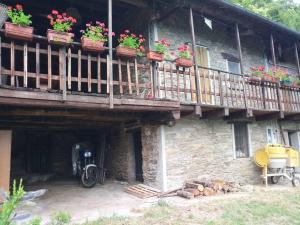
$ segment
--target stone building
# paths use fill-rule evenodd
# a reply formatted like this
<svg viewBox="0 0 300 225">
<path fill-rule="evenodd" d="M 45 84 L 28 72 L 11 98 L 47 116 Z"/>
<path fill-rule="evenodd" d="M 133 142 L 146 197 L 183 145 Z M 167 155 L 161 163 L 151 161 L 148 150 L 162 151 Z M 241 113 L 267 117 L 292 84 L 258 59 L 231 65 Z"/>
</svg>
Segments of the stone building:
<svg viewBox="0 0 300 225">
<path fill-rule="evenodd" d="M 112 8 L 107 9 L 111 1 L 99 1 L 100 7 L 95 7 L 95 1 L 87 1 L 83 6 L 80 0 L 72 1 L 63 0 L 56 3 L 46 0 L 43 10 L 33 1 L 28 0 L 23 5 L 32 11 L 35 34 L 32 42 L 16 40 L 1 33 L 0 114 L 0 185 L 8 189 L 13 179 L 23 178 L 29 186 L 33 176 L 51 174 L 55 178 L 70 180 L 72 172 L 71 154 L 73 145 L 80 142 L 89 142 L 96 156 L 97 167 L 106 169 L 106 177 L 129 182 L 138 181 L 165 191 L 178 187 L 187 179 L 200 177 L 224 179 L 244 183 L 259 183 L 261 170 L 253 162 L 254 151 L 269 143 L 280 143 L 292 146 L 299 150 L 300 89 L 297 85 L 287 86 L 275 81 L 251 81 L 251 67 L 263 66 L 268 70 L 274 67 L 283 68 L 295 81 L 300 74 L 298 51 L 300 34 L 283 26 L 224 1 L 214 0 L 197 1 L 145 0 L 134 1 L 128 0 L 113 1 Z M 162 62 L 151 62 L 145 57 L 137 59 L 123 59 L 114 54 L 117 38 L 113 39 L 106 52 L 100 53 L 81 49 L 79 32 L 85 22 L 92 20 L 102 20 L 113 27 L 113 31 L 118 35 L 126 28 L 137 31 L 147 38 L 147 49 L 152 50 L 156 39 L 168 38 L 172 44 L 171 51 L 176 52 L 178 47 L 185 43 L 194 51 L 192 68 L 177 67 L 175 63 L 176 56 L 171 55 Z M 47 42 L 45 16 L 54 7 L 71 13 L 80 23 L 74 29 L 75 35 L 74 44 L 63 46 Z M 112 14 L 112 21 L 106 18 Z"/>
</svg>

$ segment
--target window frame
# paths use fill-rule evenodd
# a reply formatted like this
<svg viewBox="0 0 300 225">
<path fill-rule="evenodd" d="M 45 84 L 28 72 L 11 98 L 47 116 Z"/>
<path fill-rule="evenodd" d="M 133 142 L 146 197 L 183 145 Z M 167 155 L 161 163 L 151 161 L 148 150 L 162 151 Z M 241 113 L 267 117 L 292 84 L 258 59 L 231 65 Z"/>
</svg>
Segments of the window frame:
<svg viewBox="0 0 300 225">
<path fill-rule="evenodd" d="M 241 74 L 241 66 L 240 62 L 235 62 L 231 60 L 227 59 L 226 60 L 226 69 L 228 73 L 233 74 L 237 74 L 233 72 L 230 72 L 229 69 L 229 62 L 238 64 L 238 68 L 239 70 L 238 74 Z"/>
<path fill-rule="evenodd" d="M 252 156 L 251 143 L 250 132 L 250 128 L 248 123 L 239 122 L 237 123 L 233 123 L 232 126 L 232 131 L 233 147 L 233 153 L 234 159 L 243 159 L 250 158 Z M 235 125 L 238 124 L 244 124 L 246 126 L 246 130 L 247 134 L 246 133 L 247 143 L 247 156 L 241 157 L 239 156 L 238 158 L 237 154 L 236 143 L 236 138 L 235 134 L 236 130 Z"/>
</svg>

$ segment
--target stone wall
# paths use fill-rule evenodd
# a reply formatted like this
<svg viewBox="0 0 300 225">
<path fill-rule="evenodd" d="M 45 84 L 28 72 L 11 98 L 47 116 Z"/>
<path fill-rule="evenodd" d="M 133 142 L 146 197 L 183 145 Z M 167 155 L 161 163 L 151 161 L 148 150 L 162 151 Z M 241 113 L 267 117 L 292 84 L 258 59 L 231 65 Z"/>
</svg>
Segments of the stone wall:
<svg viewBox="0 0 300 225">
<path fill-rule="evenodd" d="M 209 48 L 209 67 L 227 71 L 226 59 L 224 59 L 221 53 L 227 53 L 233 55 L 238 58 L 238 53 L 236 45 L 235 28 L 234 26 L 226 25 L 213 21 L 211 30 L 205 23 L 203 17 L 194 14 L 194 19 L 196 40 L 196 44 Z M 243 30 L 241 25 L 240 30 L 244 69 L 246 74 L 250 74 L 250 68 L 263 65 L 271 67 L 273 66 L 267 62 L 271 62 L 270 51 L 270 44 L 268 39 L 264 41 L 260 35 L 254 33 L 250 35 L 243 35 Z M 186 11 L 177 11 L 173 14 L 168 17 L 169 18 L 157 24 L 158 30 L 158 38 L 169 38 L 175 46 L 173 50 L 177 50 L 178 46 L 186 42 L 191 42 L 190 30 L 188 12 Z M 296 68 L 294 57 L 292 57 L 289 62 L 280 64 L 291 67 Z"/>
<path fill-rule="evenodd" d="M 121 128 L 112 132 L 111 140 L 111 149 L 107 153 L 108 171 L 109 175 L 118 180 L 122 180 L 130 182 L 135 181 L 135 167 L 134 148 L 133 137 L 132 133 L 127 133 Z"/>
<path fill-rule="evenodd" d="M 161 148 L 161 127 L 157 125 L 148 125 L 144 124 L 142 128 L 142 145 L 143 167 L 143 173 L 144 183 L 151 186 L 156 188 L 163 189 L 162 161 Z"/>
<path fill-rule="evenodd" d="M 210 179 L 214 178 L 219 179 L 224 179 L 230 181 L 235 181 L 243 183 L 256 183 L 260 182 L 260 170 L 253 161 L 252 157 L 246 158 L 234 159 L 234 150 L 232 124 L 220 119 L 212 120 L 200 120 L 197 118 L 190 117 L 179 120 L 174 127 L 164 127 L 165 139 L 166 169 L 167 167 L 167 189 L 175 188 L 181 185 L 186 179 L 206 177 Z M 250 155 L 253 156 L 255 150 L 262 147 L 267 143 L 266 132 L 266 127 L 275 124 L 276 127 L 276 122 L 266 121 L 261 122 L 255 122 L 249 124 L 250 138 Z"/>
</svg>

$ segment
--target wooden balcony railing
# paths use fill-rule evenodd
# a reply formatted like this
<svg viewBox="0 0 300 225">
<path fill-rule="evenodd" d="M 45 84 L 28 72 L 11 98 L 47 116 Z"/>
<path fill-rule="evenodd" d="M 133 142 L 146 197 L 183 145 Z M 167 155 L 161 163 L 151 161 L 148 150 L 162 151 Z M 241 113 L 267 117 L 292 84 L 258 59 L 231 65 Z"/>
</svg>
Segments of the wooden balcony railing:
<svg viewBox="0 0 300 225">
<path fill-rule="evenodd" d="M 296 87 L 284 87 L 277 83 L 267 82 L 255 82 L 250 80 L 249 76 L 229 73 L 225 71 L 203 67 L 198 67 L 200 85 L 196 84 L 196 75 L 194 67 L 186 69 L 176 67 L 175 62 L 167 61 L 160 63 L 151 63 L 145 59 L 136 59 L 126 60 L 114 57 L 111 62 L 106 52 L 102 54 L 82 51 L 80 43 L 74 43 L 70 46 L 64 47 L 48 44 L 46 37 L 35 36 L 34 41 L 29 43 L 6 39 L 1 33 L 0 46 L 0 86 L 4 87 L 62 93 L 64 100 L 68 94 L 91 95 L 106 97 L 113 93 L 114 98 L 136 98 L 156 100 L 171 100 L 186 104 L 197 104 L 210 107 L 222 107 L 242 109 L 249 108 L 256 110 L 291 112 L 300 112 L 300 89 Z M 113 74 L 108 73 L 111 63 L 113 67 Z M 198 96 L 197 86 L 199 87 L 200 96 Z M 112 77 L 112 85 L 109 84 Z"/>
<path fill-rule="evenodd" d="M 199 103 L 197 100 L 196 80 L 194 67 L 188 69 L 176 68 L 175 64 L 171 62 L 163 62 L 158 65 L 157 70 L 158 72 L 156 96 L 171 99 L 176 99 L 185 104 L 194 104 L 198 103 L 204 106 L 216 106 L 232 108 L 248 108 L 256 110 L 278 111 L 291 112 L 296 112 L 300 111 L 300 88 L 296 87 L 282 86 L 278 83 L 264 81 L 262 82 L 252 81 L 248 75 L 235 74 L 220 70 L 198 66 L 199 72 L 200 85 L 199 86 L 200 90 Z"/>
<path fill-rule="evenodd" d="M 74 43 L 70 46 L 66 47 L 62 47 L 48 44 L 44 37 L 35 37 L 34 42 L 27 43 L 7 39 L 3 36 L 0 43 L 1 47 L 0 53 L 0 70 L 1 74 L 0 85 L 20 88 L 37 89 L 47 91 L 60 91 L 65 92 L 69 91 L 74 94 L 87 93 L 99 94 L 104 96 L 109 95 L 112 91 L 115 95 L 120 96 L 125 95 L 129 97 L 132 96 L 143 98 L 150 95 L 153 91 L 152 84 L 152 68 L 150 62 L 140 63 L 136 60 L 127 60 L 115 59 L 110 62 L 109 58 L 106 53 L 101 54 L 90 52 L 82 51 L 79 43 Z M 108 67 L 112 62 L 114 73 L 110 75 Z M 110 89 L 110 76 L 113 76 L 113 90 Z"/>
</svg>

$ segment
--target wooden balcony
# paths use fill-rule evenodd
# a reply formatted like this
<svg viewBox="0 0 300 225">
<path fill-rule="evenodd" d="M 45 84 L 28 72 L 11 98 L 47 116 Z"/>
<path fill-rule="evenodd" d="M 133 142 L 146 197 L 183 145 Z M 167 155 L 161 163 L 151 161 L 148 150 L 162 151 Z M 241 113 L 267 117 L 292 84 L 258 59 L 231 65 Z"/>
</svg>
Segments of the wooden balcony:
<svg viewBox="0 0 300 225">
<path fill-rule="evenodd" d="M 284 87 L 277 83 L 267 82 L 253 82 L 247 75 L 233 74 L 212 68 L 198 67 L 198 80 L 194 68 L 186 69 L 176 67 L 174 62 L 168 61 L 161 63 L 152 63 L 144 59 L 125 60 L 115 57 L 111 62 L 106 52 L 102 54 L 82 51 L 79 43 L 74 43 L 70 46 L 66 47 L 57 46 L 48 44 L 45 37 L 35 36 L 34 41 L 29 43 L 6 39 L 1 33 L 0 70 L 0 104 L 5 105 L 41 106 L 58 107 L 108 109 L 132 111 L 171 111 L 194 112 L 202 116 L 215 115 L 219 109 L 221 116 L 226 116 L 230 113 L 246 112 L 246 116 L 260 116 L 272 114 L 278 114 L 281 118 L 285 115 L 292 115 L 300 113 L 300 89 L 296 87 Z M 113 67 L 113 74 L 108 73 L 111 63 Z"/>
</svg>

